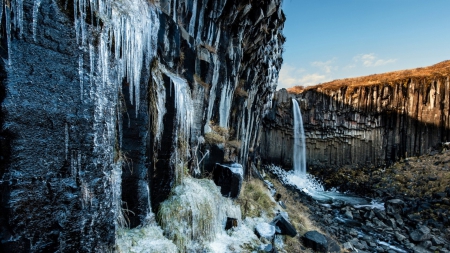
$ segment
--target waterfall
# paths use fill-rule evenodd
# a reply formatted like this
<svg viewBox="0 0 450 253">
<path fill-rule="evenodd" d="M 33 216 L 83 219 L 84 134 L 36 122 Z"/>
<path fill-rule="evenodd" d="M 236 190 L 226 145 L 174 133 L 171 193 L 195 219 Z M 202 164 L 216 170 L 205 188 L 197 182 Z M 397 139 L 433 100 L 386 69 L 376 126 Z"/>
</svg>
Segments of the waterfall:
<svg viewBox="0 0 450 253">
<path fill-rule="evenodd" d="M 293 106 L 294 124 L 294 140 L 293 157 L 294 163 L 293 161 L 293 166 L 294 172 L 297 176 L 302 177 L 306 177 L 306 154 L 305 135 L 303 127 L 303 122 L 301 112 L 297 100 L 292 99 Z"/>
</svg>

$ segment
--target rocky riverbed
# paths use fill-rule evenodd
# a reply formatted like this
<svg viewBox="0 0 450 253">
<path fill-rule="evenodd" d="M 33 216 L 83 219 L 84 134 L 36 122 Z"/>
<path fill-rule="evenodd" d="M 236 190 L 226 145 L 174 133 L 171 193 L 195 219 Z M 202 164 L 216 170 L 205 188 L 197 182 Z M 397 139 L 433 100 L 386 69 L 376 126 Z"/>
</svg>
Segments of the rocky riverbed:
<svg viewBox="0 0 450 253">
<path fill-rule="evenodd" d="M 341 243 L 343 249 L 350 252 L 450 252 L 450 232 L 448 220 L 448 199 L 450 195 L 450 187 L 442 192 L 435 193 L 430 196 L 419 196 L 407 195 L 396 188 L 389 187 L 383 188 L 375 183 L 370 191 L 354 191 L 374 200 L 371 204 L 359 205 L 351 201 L 341 200 L 337 197 L 333 200 L 318 201 L 294 185 L 284 185 L 296 194 L 295 200 L 307 206 L 310 211 L 310 219 L 330 237 L 334 238 Z M 408 164 L 412 165 L 413 161 L 428 161 L 423 158 L 410 158 Z M 438 155 L 439 159 L 446 157 L 447 153 Z M 399 164 L 392 166 L 399 169 Z M 431 157 L 427 160 L 437 160 Z M 392 167 L 385 170 L 390 172 Z M 385 181 L 379 179 L 380 183 Z"/>
</svg>

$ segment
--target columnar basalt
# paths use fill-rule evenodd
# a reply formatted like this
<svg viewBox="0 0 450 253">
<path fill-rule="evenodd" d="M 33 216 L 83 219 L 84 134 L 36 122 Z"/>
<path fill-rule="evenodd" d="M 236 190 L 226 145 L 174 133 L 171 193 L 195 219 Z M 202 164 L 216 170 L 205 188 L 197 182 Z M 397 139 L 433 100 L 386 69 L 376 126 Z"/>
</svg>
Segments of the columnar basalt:
<svg viewBox="0 0 450 253">
<path fill-rule="evenodd" d="M 291 104 L 286 98 L 290 96 L 295 97 L 300 103 L 303 116 L 307 147 L 307 163 L 310 168 L 336 168 L 346 166 L 355 168 L 384 166 L 405 157 L 424 154 L 438 148 L 442 143 L 450 140 L 450 124 L 449 119 L 450 97 L 450 77 L 446 74 L 433 73 L 433 75 L 417 77 L 413 76 L 373 84 L 367 83 L 363 85 L 352 85 L 350 78 L 347 83 L 341 79 L 342 85 L 324 85 L 306 89 L 298 95 L 289 94 L 284 90 L 279 91 L 275 96 L 276 100 L 272 109 L 264 121 L 264 130 L 262 134 L 261 150 L 263 159 L 267 162 L 271 162 L 291 167 L 292 159 L 291 144 L 292 128 Z M 443 62 L 444 67 L 449 63 Z"/>
<path fill-rule="evenodd" d="M 167 198 L 170 191 L 185 174 L 201 174 L 218 161 L 240 162 L 246 169 L 249 152 L 256 147 L 259 124 L 276 85 L 284 39 L 281 32 L 285 18 L 278 1 L 193 0 L 129 1 L 86 1 L 14 0 L 3 4 L 1 13 L 2 35 L 0 82 L 1 124 L 0 141 L 1 145 L 0 184 L 1 189 L 0 249 L 6 252 L 69 252 L 75 249 L 81 252 L 103 252 L 113 249 L 116 229 L 126 223 L 132 227 L 144 224 L 149 213 L 158 211 L 159 204 Z M 224 129 L 222 142 L 205 142 L 207 135 L 216 134 L 217 129 Z"/>
</svg>

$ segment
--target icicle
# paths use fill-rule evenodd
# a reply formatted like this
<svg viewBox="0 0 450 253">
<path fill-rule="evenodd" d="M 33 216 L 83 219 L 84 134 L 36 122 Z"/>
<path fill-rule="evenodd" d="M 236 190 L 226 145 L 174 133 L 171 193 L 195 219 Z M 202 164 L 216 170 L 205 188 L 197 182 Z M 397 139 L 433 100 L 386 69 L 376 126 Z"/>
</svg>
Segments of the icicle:
<svg viewBox="0 0 450 253">
<path fill-rule="evenodd" d="M 76 36 L 76 40 L 79 45 L 79 25 L 80 21 L 78 17 L 78 0 L 74 0 L 74 24 Z M 83 0 L 79 0 L 81 1 Z"/>
<path fill-rule="evenodd" d="M 234 87 L 228 82 L 222 90 L 220 99 L 219 110 L 219 124 L 221 127 L 228 128 L 228 121 L 231 104 Z"/>
<path fill-rule="evenodd" d="M 149 186 L 150 185 L 146 184 L 148 199 L 148 208 L 149 208 L 148 212 L 151 212 L 151 204 L 150 195 L 151 197 L 150 192 Z"/>
<path fill-rule="evenodd" d="M 15 29 L 18 29 L 18 37 L 21 38 L 22 38 L 23 32 L 23 0 L 16 0 L 11 2 L 14 4 L 13 12 L 14 10 L 14 19 Z"/>
<path fill-rule="evenodd" d="M 80 54 L 79 59 L 79 74 L 80 90 L 80 94 L 81 102 L 83 102 L 84 85 L 83 82 L 84 77 L 83 64 L 83 54 Z"/>
<path fill-rule="evenodd" d="M 0 0 L 0 29 L 1 27 L 1 23 L 3 14 L 4 4 L 4 0 Z M 1 34 L 0 36 L 1 38 Z"/>
<path fill-rule="evenodd" d="M 95 65 L 95 57 L 94 48 L 91 43 L 90 45 L 89 43 L 89 49 L 90 67 L 90 71 L 89 75 L 90 81 L 90 86 L 93 87 L 94 77 Z M 92 96 L 91 97 L 92 99 Z"/>
<path fill-rule="evenodd" d="M 34 1 L 33 10 L 33 15 L 32 13 L 33 18 L 32 29 L 33 35 L 33 39 L 36 43 L 36 34 L 37 24 L 38 14 L 41 2 L 41 0 L 36 0 Z"/>
<path fill-rule="evenodd" d="M 69 138 L 68 125 L 69 124 L 65 123 L 65 157 L 66 161 L 68 158 L 68 154 Z"/>
<path fill-rule="evenodd" d="M 196 18 L 197 10 L 197 0 L 195 0 L 193 1 L 192 10 L 192 14 L 189 25 L 189 34 L 193 37 L 194 37 L 195 27 Z"/>
<path fill-rule="evenodd" d="M 11 11 L 9 6 L 5 6 L 5 15 L 7 39 L 8 60 L 8 65 L 11 65 L 12 61 L 12 57 L 11 42 L 11 18 L 10 20 Z"/>
</svg>

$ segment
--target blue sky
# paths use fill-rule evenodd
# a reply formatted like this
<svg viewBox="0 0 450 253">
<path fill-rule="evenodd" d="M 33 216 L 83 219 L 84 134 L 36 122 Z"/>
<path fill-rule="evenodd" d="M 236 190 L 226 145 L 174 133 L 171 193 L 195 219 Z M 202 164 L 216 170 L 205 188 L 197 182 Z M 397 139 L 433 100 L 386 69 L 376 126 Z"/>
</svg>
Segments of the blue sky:
<svg viewBox="0 0 450 253">
<path fill-rule="evenodd" d="M 284 61 L 280 74 L 278 89 L 299 85 L 307 86 L 343 78 L 361 76 L 398 70 L 429 66 L 442 61 L 450 59 L 450 0 L 434 0 L 430 1 L 420 0 L 283 0 L 283 9 L 287 18 L 283 32 L 287 39 L 283 56 Z"/>
</svg>

